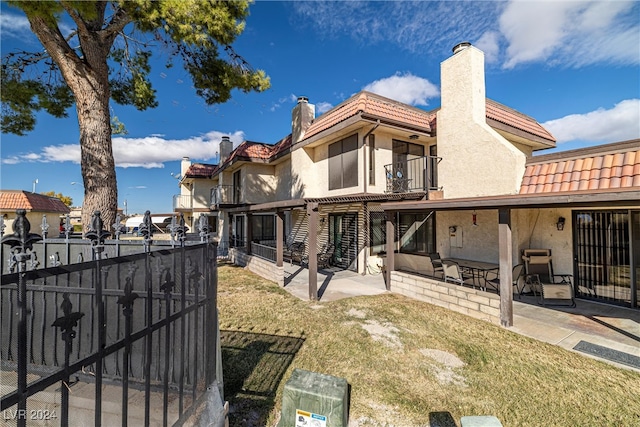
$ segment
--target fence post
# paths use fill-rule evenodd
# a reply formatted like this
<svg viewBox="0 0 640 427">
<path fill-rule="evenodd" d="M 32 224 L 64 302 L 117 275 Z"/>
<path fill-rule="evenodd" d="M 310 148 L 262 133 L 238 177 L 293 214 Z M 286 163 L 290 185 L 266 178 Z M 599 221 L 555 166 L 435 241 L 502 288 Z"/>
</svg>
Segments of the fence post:
<svg viewBox="0 0 640 427">
<path fill-rule="evenodd" d="M 128 391 L 130 354 L 131 352 L 131 342 L 132 322 L 131 318 L 133 313 L 133 307 L 134 301 L 139 297 L 138 293 L 132 292 L 132 283 L 134 270 L 131 274 L 131 276 L 126 278 L 126 282 L 124 290 L 124 295 L 119 297 L 116 304 L 122 305 L 125 318 L 125 338 L 126 342 L 123 357 L 123 379 L 122 402 L 122 426 L 126 427 L 128 422 Z"/>
<path fill-rule="evenodd" d="M 85 236 L 92 241 L 93 257 L 96 263 L 94 280 L 95 304 L 98 314 L 98 352 L 99 356 L 95 363 L 95 423 L 96 427 L 101 426 L 102 404 L 102 382 L 104 351 L 106 340 L 105 309 L 102 290 L 101 258 L 104 251 L 104 239 L 110 235 L 109 231 L 104 230 L 100 211 L 94 211 L 89 229 Z"/>
<path fill-rule="evenodd" d="M 18 331 L 17 371 L 18 414 L 17 427 L 25 427 L 27 419 L 26 404 L 27 399 L 25 395 L 27 384 L 27 319 L 29 310 L 27 304 L 27 290 L 26 286 L 25 273 L 27 265 L 27 260 L 30 260 L 33 254 L 33 243 L 42 240 L 41 236 L 30 233 L 30 224 L 27 218 L 25 209 L 18 209 L 16 212 L 17 215 L 12 227 L 14 232 L 2 238 L 1 243 L 10 246 L 11 256 L 11 265 L 17 266 L 18 272 L 18 293 L 17 298 L 19 313 L 19 318 L 17 327 Z"/>
<path fill-rule="evenodd" d="M 63 293 L 63 301 L 60 306 L 63 311 L 64 316 L 57 318 L 51 326 L 60 328 L 62 332 L 61 337 L 65 344 L 65 350 L 64 373 L 63 383 L 61 389 L 61 425 L 65 426 L 69 425 L 69 382 L 70 374 L 69 369 L 70 355 L 72 351 L 72 343 L 77 333 L 73 329 L 78 325 L 78 321 L 85 315 L 81 312 L 72 312 L 72 304 L 69 298 L 69 292 Z"/>
</svg>

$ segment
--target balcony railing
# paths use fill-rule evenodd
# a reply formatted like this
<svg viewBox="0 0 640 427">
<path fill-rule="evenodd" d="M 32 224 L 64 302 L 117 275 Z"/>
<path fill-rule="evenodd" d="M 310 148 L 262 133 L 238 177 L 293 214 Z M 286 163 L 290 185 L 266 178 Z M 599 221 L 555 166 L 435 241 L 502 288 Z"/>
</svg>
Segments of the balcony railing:
<svg viewBox="0 0 640 427">
<path fill-rule="evenodd" d="M 235 190 L 233 185 L 219 185 L 211 188 L 211 209 L 218 209 L 222 205 L 232 205 L 240 203 L 240 192 Z"/>
<path fill-rule="evenodd" d="M 173 208 L 175 212 L 175 210 L 186 209 L 192 209 L 193 204 L 193 199 L 191 195 L 174 195 L 173 198 Z"/>
<path fill-rule="evenodd" d="M 439 190 L 437 175 L 437 166 L 441 159 L 440 157 L 430 156 L 425 156 L 391 164 L 385 165 L 386 185 L 386 193 L 398 193 L 420 191 L 430 191 Z"/>
</svg>

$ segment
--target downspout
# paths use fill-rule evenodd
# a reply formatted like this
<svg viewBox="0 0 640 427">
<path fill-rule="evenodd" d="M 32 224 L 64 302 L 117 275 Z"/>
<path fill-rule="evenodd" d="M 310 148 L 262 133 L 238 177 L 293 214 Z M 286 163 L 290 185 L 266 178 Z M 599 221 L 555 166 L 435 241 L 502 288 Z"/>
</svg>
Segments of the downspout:
<svg viewBox="0 0 640 427">
<path fill-rule="evenodd" d="M 378 119 L 375 124 L 363 137 L 363 163 L 364 167 L 363 180 L 363 187 L 365 195 L 367 191 L 368 176 L 369 168 L 367 164 L 367 158 L 368 150 L 366 149 L 368 146 L 368 136 L 374 131 L 375 131 L 380 124 L 380 120 Z M 370 228 L 370 220 L 367 203 L 365 202 L 363 205 L 364 223 L 365 227 L 365 231 L 364 235 L 368 235 L 368 231 Z M 364 250 L 364 264 L 363 275 L 365 275 L 367 271 L 369 252 L 369 250 Z"/>
<path fill-rule="evenodd" d="M 363 137 L 363 151 L 364 178 L 363 185 L 364 194 L 367 192 L 368 172 L 369 168 L 367 166 L 367 152 L 366 148 L 368 145 L 367 139 L 370 134 L 377 129 L 380 124 L 380 120 L 378 119 L 374 127 L 369 130 Z M 368 223 L 368 218 L 367 221 Z"/>
</svg>

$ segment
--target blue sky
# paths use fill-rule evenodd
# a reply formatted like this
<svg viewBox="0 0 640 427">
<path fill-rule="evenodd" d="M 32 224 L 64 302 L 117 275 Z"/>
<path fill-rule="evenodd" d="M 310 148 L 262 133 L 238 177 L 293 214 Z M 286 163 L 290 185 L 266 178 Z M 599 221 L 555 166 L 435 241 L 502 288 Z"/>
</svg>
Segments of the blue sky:
<svg viewBox="0 0 640 427">
<path fill-rule="evenodd" d="M 236 145 L 245 140 L 273 143 L 290 133 L 290 114 L 298 96 L 307 96 L 321 114 L 364 88 L 429 111 L 439 106 L 440 62 L 449 57 L 454 44 L 467 40 L 486 53 L 486 96 L 537 119 L 558 139 L 558 151 L 640 137 L 640 2 L 598 2 L 594 1 L 536 2 L 515 1 L 501 2 L 295 2 L 259 1 L 251 6 L 244 33 L 237 40 L 233 48 L 258 69 L 264 69 L 271 78 L 271 88 L 267 92 L 245 94 L 236 90 L 228 103 L 209 107 L 195 95 L 188 74 L 179 67 L 164 69 L 164 57 L 152 62 L 152 82 L 158 93 L 159 107 L 142 112 L 113 103 L 113 113 L 125 124 L 129 134 L 114 139 L 120 207 L 126 201 L 128 214 L 145 212 L 164 213 L 172 211 L 172 195 L 179 192 L 176 178 L 183 155 L 200 162 L 216 163 L 220 136 L 229 134 Z M 74 107 L 70 109 L 68 119 L 55 119 L 45 114 L 38 115 L 36 129 L 24 137 L 2 134 L 0 188 L 32 191 L 36 179 L 36 192 L 55 191 L 71 196 L 76 206 L 82 203 L 83 193 L 79 159 L 78 130 Z M 2 55 L 16 49 L 41 50 L 23 15 L 3 3 L 0 16 Z"/>
</svg>

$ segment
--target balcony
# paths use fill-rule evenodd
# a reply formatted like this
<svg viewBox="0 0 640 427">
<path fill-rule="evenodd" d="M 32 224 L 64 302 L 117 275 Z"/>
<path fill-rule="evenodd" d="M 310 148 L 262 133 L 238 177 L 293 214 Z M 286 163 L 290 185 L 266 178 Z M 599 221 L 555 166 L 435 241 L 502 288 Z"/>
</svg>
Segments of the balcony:
<svg viewBox="0 0 640 427">
<path fill-rule="evenodd" d="M 191 210 L 193 206 L 193 200 L 191 195 L 185 195 L 179 194 L 181 195 L 173 195 L 173 210 L 176 211 L 187 210 Z"/>
<path fill-rule="evenodd" d="M 437 166 L 441 159 L 440 157 L 430 156 L 425 156 L 391 164 L 385 165 L 386 189 L 386 193 L 401 193 L 422 191 L 427 192 L 440 190 L 437 178 Z"/>
<path fill-rule="evenodd" d="M 213 210 L 218 210 L 220 207 L 236 205 L 240 203 L 240 191 L 232 185 L 219 185 L 211 188 L 211 199 L 210 208 Z"/>
</svg>

